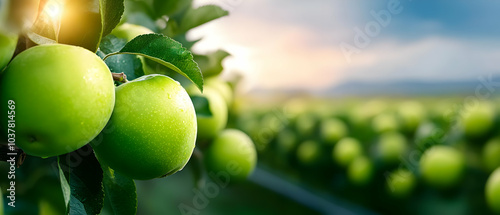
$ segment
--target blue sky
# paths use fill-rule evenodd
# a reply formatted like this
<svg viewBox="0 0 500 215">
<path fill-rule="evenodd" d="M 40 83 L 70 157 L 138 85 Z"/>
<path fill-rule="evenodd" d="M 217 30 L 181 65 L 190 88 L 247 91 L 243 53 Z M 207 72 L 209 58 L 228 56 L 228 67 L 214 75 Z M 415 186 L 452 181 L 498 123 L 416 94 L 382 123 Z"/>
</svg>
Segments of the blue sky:
<svg viewBox="0 0 500 215">
<path fill-rule="evenodd" d="M 302 89 L 314 91 L 325 89 L 347 80 L 381 81 L 406 79 L 427 81 L 432 80 L 444 81 L 451 80 L 476 79 L 479 75 L 500 74 L 500 12 L 500 2 L 490 0 L 468 1 L 376 0 L 314 0 L 308 1 L 294 0 L 197 0 L 199 4 L 215 3 L 222 6 L 231 12 L 230 16 L 195 29 L 189 36 L 193 38 L 204 38 L 195 48 L 199 53 L 222 48 L 234 54 L 224 62 L 226 76 L 235 71 L 246 75 L 246 89 L 275 90 Z M 372 28 L 372 36 L 368 36 L 370 42 L 364 47 L 355 46 L 354 39 L 357 34 L 355 29 L 359 29 L 366 34 L 365 27 L 370 24 L 378 23 L 379 29 Z M 372 15 L 372 11 L 376 13 L 388 12 L 392 16 L 386 26 L 380 25 Z M 349 61 L 341 47 L 342 42 L 358 49 Z M 391 13 L 389 8 L 398 8 L 401 13 Z"/>
</svg>

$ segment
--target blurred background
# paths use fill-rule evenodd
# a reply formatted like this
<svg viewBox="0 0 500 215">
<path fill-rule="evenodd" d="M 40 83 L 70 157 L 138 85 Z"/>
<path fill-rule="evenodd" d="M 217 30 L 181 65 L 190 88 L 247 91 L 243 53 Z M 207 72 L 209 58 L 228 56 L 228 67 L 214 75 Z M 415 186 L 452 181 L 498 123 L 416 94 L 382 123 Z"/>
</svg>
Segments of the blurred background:
<svg viewBox="0 0 500 215">
<path fill-rule="evenodd" d="M 498 165 L 500 154 L 494 155 L 499 130 L 498 102 L 500 46 L 497 8 L 500 3 L 488 1 L 471 2 L 465 1 L 444 2 L 403 0 L 399 1 L 287 1 L 283 0 L 227 1 L 201 1 L 197 4 L 215 3 L 230 11 L 230 16 L 194 29 L 188 34 L 188 38 L 204 38 L 192 48 L 201 53 L 221 47 L 233 55 L 223 61 L 225 78 L 239 73 L 244 77 L 238 87 L 233 106 L 234 126 L 248 132 L 255 142 L 259 153 L 258 168 L 243 187 L 249 187 L 253 192 L 243 191 L 237 199 L 254 194 L 253 200 L 243 200 L 248 207 L 261 209 L 248 213 L 292 214 L 488 214 L 493 212 L 488 208 L 485 194 L 487 178 Z M 453 168 L 453 158 L 445 152 L 439 153 L 431 163 L 445 163 L 442 171 L 424 169 L 420 156 L 435 145 L 444 145 L 464 160 L 464 171 L 458 176 L 444 170 Z M 356 156 L 366 157 L 370 167 L 356 167 Z M 217 197 L 207 209 L 224 204 L 223 197 Z M 441 177 L 450 177 L 444 185 L 434 182 Z M 238 214 L 251 209 L 235 209 L 230 214 Z"/>
<path fill-rule="evenodd" d="M 221 61 L 223 69 L 220 78 L 231 85 L 227 127 L 240 129 L 251 137 L 257 149 L 258 165 L 246 181 L 232 182 L 225 186 L 206 186 L 217 182 L 217 178 L 197 175 L 197 165 L 190 162 L 183 171 L 166 178 L 137 182 L 138 214 L 427 214 L 493 214 L 500 211 L 500 177 L 491 176 L 500 165 L 500 50 L 499 1 L 423 1 L 401 0 L 352 1 L 332 0 L 195 0 L 194 5 L 216 4 L 229 11 L 229 15 L 195 28 L 186 34 L 188 41 L 201 40 L 192 46 L 193 53 L 208 54 L 221 48 L 231 55 Z M 30 158 L 24 165 L 20 177 L 28 178 L 25 188 L 57 175 L 56 168 L 50 168 L 51 159 Z M 54 204 L 60 196 L 43 201 L 19 203 L 56 212 Z M 128 23 L 144 23 L 141 17 L 129 10 Z M 53 181 L 35 189 L 57 190 L 59 185 Z M 47 169 L 34 168 L 45 161 Z M 41 213 L 42 209 L 33 209 L 32 214 Z M 199 186 L 199 178 L 203 179 L 204 186 Z M 1 164 L 5 172 L 9 166 Z M 110 214 L 108 207 L 102 214 Z"/>
<path fill-rule="evenodd" d="M 399 1 L 333 1 L 321 0 L 308 2 L 279 0 L 269 1 L 262 0 L 248 1 L 218 1 L 200 0 L 195 2 L 199 4 L 215 3 L 230 11 L 230 16 L 194 29 L 189 34 L 189 38 L 204 38 L 192 48 L 201 51 L 222 47 L 234 55 L 223 63 L 228 74 L 233 70 L 246 74 L 247 90 L 252 92 L 269 91 L 292 92 L 302 91 L 327 95 L 366 94 L 394 94 L 393 88 L 399 88 L 402 94 L 413 93 L 429 93 L 426 88 L 418 85 L 432 84 L 442 87 L 431 93 L 439 93 L 446 89 L 448 93 L 458 92 L 468 92 L 466 86 L 474 87 L 479 76 L 486 76 L 498 73 L 498 67 L 495 62 L 499 57 L 499 47 L 497 16 L 495 9 L 499 6 L 497 2 L 483 1 L 472 3 L 467 1 L 441 2 L 403 0 Z"/>
</svg>

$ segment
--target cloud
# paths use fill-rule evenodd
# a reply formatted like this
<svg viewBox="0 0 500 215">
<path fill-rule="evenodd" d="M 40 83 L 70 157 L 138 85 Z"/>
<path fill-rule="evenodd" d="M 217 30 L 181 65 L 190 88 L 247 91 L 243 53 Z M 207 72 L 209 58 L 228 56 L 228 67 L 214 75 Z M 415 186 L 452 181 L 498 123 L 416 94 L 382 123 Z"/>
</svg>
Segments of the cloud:
<svg viewBox="0 0 500 215">
<path fill-rule="evenodd" d="M 364 51 L 356 59 L 352 66 L 344 72 L 348 74 L 347 79 L 368 80 L 398 80 L 402 79 L 435 80 L 452 80 L 475 79 L 477 76 L 492 73 L 499 73 L 499 67 L 495 62 L 500 61 L 500 51 L 495 47 L 499 47 L 500 41 L 492 40 L 479 40 L 461 39 L 438 36 L 431 36 L 410 43 L 406 42 L 399 42 L 392 40 L 387 40 L 379 43 L 372 48 Z"/>
<path fill-rule="evenodd" d="M 290 25 L 283 25 L 277 26 L 272 24 L 250 19 L 241 20 L 227 19 L 219 25 L 202 27 L 196 30 L 190 37 L 196 38 L 198 33 L 203 36 L 206 27 L 219 33 L 206 35 L 202 41 L 193 48 L 197 51 L 202 53 L 214 49 L 214 44 L 228 51 L 233 55 L 223 63 L 227 71 L 237 70 L 244 73 L 249 80 L 249 88 L 271 89 L 269 90 L 280 89 L 301 88 L 310 88 L 315 89 L 328 87 L 335 78 L 335 60 L 343 56 L 330 47 L 314 46 L 317 35 L 300 26 Z M 231 24 L 232 28 L 223 27 Z"/>
<path fill-rule="evenodd" d="M 385 9 L 388 1 L 372 1 L 368 4 L 362 0 L 344 1 L 319 0 L 315 1 L 281 0 L 270 1 L 266 0 L 218 0 L 198 2 L 221 4 L 232 12 L 230 16 L 200 27 L 192 31 L 188 36 L 193 39 L 204 37 L 194 48 L 197 52 L 205 52 L 219 48 L 227 50 L 234 55 L 224 62 L 226 73 L 237 70 L 247 75 L 247 89 L 265 89 L 269 90 L 294 89 L 321 90 L 345 80 L 370 80 L 377 81 L 407 79 L 434 80 L 453 80 L 474 78 L 481 74 L 499 73 L 497 63 L 500 59 L 500 52 L 494 47 L 499 47 L 500 41 L 495 24 L 500 15 L 487 4 L 473 4 L 469 2 L 445 2 L 401 1 L 404 11 L 393 16 L 389 25 L 381 30 L 380 34 L 374 37 L 369 45 L 353 58 L 353 62 L 348 64 L 338 46 L 342 42 L 352 43 L 355 33 L 353 29 L 357 27 L 362 28 L 373 19 L 369 12 Z"/>
</svg>

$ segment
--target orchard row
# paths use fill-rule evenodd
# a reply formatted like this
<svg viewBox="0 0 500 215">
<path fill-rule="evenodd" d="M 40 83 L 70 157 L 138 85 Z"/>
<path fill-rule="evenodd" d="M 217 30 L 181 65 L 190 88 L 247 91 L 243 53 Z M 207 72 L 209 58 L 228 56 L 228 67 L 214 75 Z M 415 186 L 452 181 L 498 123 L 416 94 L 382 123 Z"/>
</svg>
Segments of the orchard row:
<svg viewBox="0 0 500 215">
<path fill-rule="evenodd" d="M 261 163 L 282 171 L 292 180 L 296 180 L 336 196 L 340 196 L 379 212 L 388 213 L 400 213 L 423 214 L 431 211 L 422 211 L 411 209 L 414 204 L 437 204 L 445 208 L 449 206 L 447 202 L 457 201 L 464 205 L 463 211 L 500 211 L 500 145 L 500 110 L 496 108 L 498 101 L 479 101 L 471 105 L 464 105 L 463 100 L 458 98 L 374 99 L 367 101 L 359 99 L 304 99 L 290 99 L 282 105 L 276 105 L 263 108 L 245 109 L 236 123 L 253 137 L 259 150 Z"/>
</svg>

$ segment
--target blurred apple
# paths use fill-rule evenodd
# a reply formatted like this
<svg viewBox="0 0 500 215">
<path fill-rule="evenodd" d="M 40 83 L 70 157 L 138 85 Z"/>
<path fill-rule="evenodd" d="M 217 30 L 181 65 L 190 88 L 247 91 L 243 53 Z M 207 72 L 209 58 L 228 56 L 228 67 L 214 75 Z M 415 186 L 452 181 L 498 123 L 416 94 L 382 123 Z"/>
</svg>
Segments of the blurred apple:
<svg viewBox="0 0 500 215">
<path fill-rule="evenodd" d="M 398 163 L 402 157 L 407 152 L 408 148 L 408 144 L 406 138 L 402 134 L 395 132 L 389 132 L 381 135 L 378 142 L 376 147 L 377 151 L 383 162 L 387 164 L 391 164 Z"/>
<path fill-rule="evenodd" d="M 487 201 L 489 208 L 498 213 L 500 213 L 500 168 L 497 168 L 489 177 L 486 183 L 485 192 L 486 201 Z"/>
<path fill-rule="evenodd" d="M 153 31 L 145 27 L 138 25 L 127 23 L 125 23 L 115 28 L 111 33 L 113 35 L 119 38 L 122 38 L 127 40 L 127 42 L 130 41 L 136 37 L 143 34 L 149 34 L 154 33 Z"/>
<path fill-rule="evenodd" d="M 424 107 L 419 102 L 415 101 L 407 101 L 399 105 L 397 112 L 399 117 L 400 117 L 403 129 L 408 132 L 412 133 L 416 130 L 423 120 L 425 120 L 426 116 L 426 111 Z"/>
<path fill-rule="evenodd" d="M 221 132 L 213 141 L 210 145 L 205 154 L 205 159 L 208 171 L 213 171 L 214 173 L 227 172 L 231 175 L 231 179 L 242 180 L 248 177 L 254 171 L 257 161 L 257 154 L 254 143 L 252 141 L 249 136 L 241 131 L 234 129 L 226 129 Z M 234 172 L 230 169 L 236 170 Z"/>
<path fill-rule="evenodd" d="M 204 84 L 213 88 L 219 92 L 219 93 L 224 99 L 229 108 L 230 105 L 231 106 L 233 99 L 233 91 L 227 82 L 226 82 L 219 78 L 215 77 L 212 77 L 205 80 Z"/>
<path fill-rule="evenodd" d="M 18 39 L 18 35 L 14 34 L 6 33 L 2 33 L 0 30 L 0 72 L 9 62 L 12 58 L 15 51 Z"/>
<path fill-rule="evenodd" d="M 372 161 L 371 161 L 367 158 L 363 156 L 361 156 L 357 158 L 348 166 L 347 174 L 350 181 L 354 184 L 360 186 L 368 184 L 371 180 L 373 176 L 374 168 Z"/>
<path fill-rule="evenodd" d="M 334 118 L 330 118 L 322 121 L 320 129 L 321 135 L 322 140 L 327 143 L 332 145 L 342 138 L 346 136 L 348 133 L 348 129 L 344 122 L 338 119 Z"/>
<path fill-rule="evenodd" d="M 225 102 L 221 95 L 214 89 L 207 86 L 204 87 L 203 95 L 208 99 L 209 103 L 209 108 L 213 116 L 208 117 L 202 116 L 197 116 L 198 134 L 198 140 L 208 140 L 213 138 L 221 131 L 225 128 L 227 123 L 228 113 L 227 107 Z M 198 90 L 193 94 L 200 94 Z"/>
<path fill-rule="evenodd" d="M 358 157 L 362 155 L 363 151 L 361 143 L 357 140 L 353 138 L 348 137 L 342 139 L 334 146 L 333 153 L 332 153 L 334 161 L 335 161 L 341 166 L 346 167 L 351 164 L 351 162 L 355 160 Z"/>
<path fill-rule="evenodd" d="M 300 135 L 305 136 L 310 136 L 314 134 L 315 124 L 316 126 L 316 120 L 314 116 L 311 115 L 313 114 L 308 113 L 304 113 L 300 115 L 299 115 L 296 121 L 296 128 Z"/>
<path fill-rule="evenodd" d="M 482 154 L 483 162 L 485 167 L 488 171 L 492 171 L 496 169 L 498 167 L 500 167 L 500 138 L 496 138 L 488 141 L 483 148 Z"/>
<path fill-rule="evenodd" d="M 462 122 L 463 130 L 466 136 L 471 137 L 479 137 L 487 133 L 491 128 L 494 122 L 495 116 L 495 110 L 492 104 L 488 102 L 478 102 L 475 106 L 469 107 L 466 106 L 462 114 Z"/>
<path fill-rule="evenodd" d="M 426 122 L 419 126 L 419 127 L 415 133 L 414 138 L 414 140 L 413 140 L 415 144 L 417 149 L 422 152 L 435 145 L 441 144 L 443 141 L 443 137 L 445 133 L 442 128 L 435 124 L 430 122 Z"/>
<path fill-rule="evenodd" d="M 406 197 L 411 194 L 416 185 L 417 180 L 414 174 L 408 170 L 404 169 L 399 169 L 389 174 L 387 181 L 387 189 L 389 193 L 393 196 L 398 198 L 402 198 Z"/>
<path fill-rule="evenodd" d="M 310 140 L 309 140 L 300 144 L 297 150 L 297 155 L 298 159 L 302 164 L 307 165 L 311 165 L 315 163 L 319 160 L 321 152 L 320 146 L 317 142 Z"/>
<path fill-rule="evenodd" d="M 16 48 L 18 39 L 17 31 L 18 29 L 12 29 L 11 25 L 12 24 L 8 22 L 13 20 L 9 19 L 10 11 L 16 8 L 10 8 L 10 0 L 0 0 L 0 73 L 12 58 Z"/>
<path fill-rule="evenodd" d="M 352 110 L 351 108 L 350 117 L 351 121 L 355 124 L 359 126 L 359 125 L 364 124 L 370 121 L 374 117 L 380 114 L 387 109 L 387 105 L 384 101 L 380 100 L 372 100 L 362 104 L 357 104 Z"/>
<path fill-rule="evenodd" d="M 387 113 L 383 113 L 378 115 L 373 119 L 372 124 L 373 130 L 378 133 L 390 132 L 397 131 L 399 127 L 399 123 L 397 119 L 394 115 L 395 114 Z"/>
<path fill-rule="evenodd" d="M 450 146 L 441 145 L 437 145 L 432 147 L 426 151 L 422 156 L 420 162 L 420 171 L 423 178 L 429 185 L 439 188 L 446 188 L 451 187 L 457 184 L 462 178 L 465 168 L 465 159 L 463 154 L 462 154 L 456 149 Z"/>
</svg>

